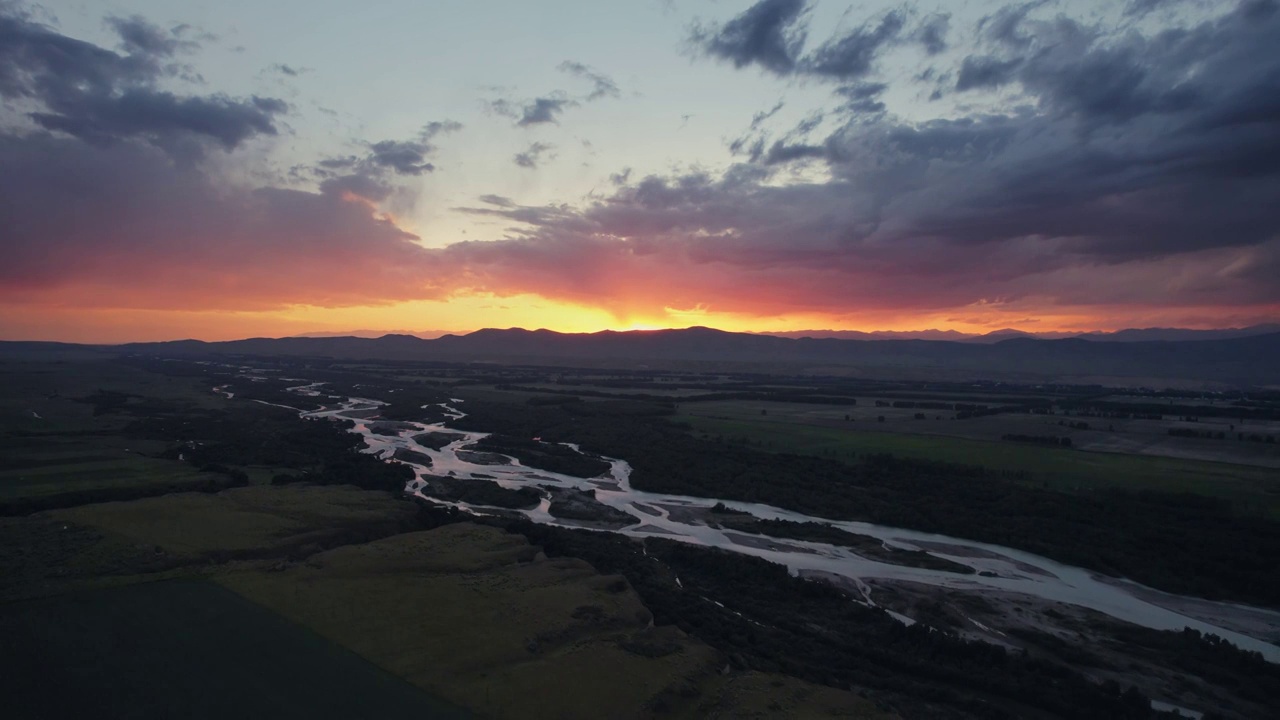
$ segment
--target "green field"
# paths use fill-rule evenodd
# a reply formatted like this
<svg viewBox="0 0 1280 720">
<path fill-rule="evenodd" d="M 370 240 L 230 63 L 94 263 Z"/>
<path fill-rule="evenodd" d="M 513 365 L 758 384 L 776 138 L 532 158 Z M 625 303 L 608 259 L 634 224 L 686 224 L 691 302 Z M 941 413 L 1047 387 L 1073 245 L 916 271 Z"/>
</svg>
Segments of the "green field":
<svg viewBox="0 0 1280 720">
<path fill-rule="evenodd" d="M 141 370 L 122 363 L 90 357 L 67 360 L 58 355 L 37 358 L 11 354 L 0 360 L 0 501 L 98 489 L 162 485 L 182 488 L 209 478 L 187 463 L 149 456 L 165 448 L 164 443 L 126 438 L 123 430 L 134 418 L 126 414 L 103 411 L 90 400 L 101 392 L 125 394 L 124 407 L 141 407 L 159 401 L 189 409 L 214 409 L 225 407 L 226 400 L 203 387 L 196 378 L 167 376 Z"/>
<path fill-rule="evenodd" d="M 1112 454 L 1033 446 L 1002 441 L 988 441 L 932 435 L 857 430 L 785 421 L 775 416 L 762 416 L 758 419 L 727 419 L 681 414 L 674 419 L 690 424 L 698 434 L 744 439 L 763 450 L 819 456 L 852 461 L 855 454 L 886 453 L 906 457 L 982 466 L 995 470 L 1030 473 L 1028 483 L 1070 492 L 1107 488 L 1195 493 L 1229 500 L 1240 512 L 1280 518 L 1280 473 L 1268 468 L 1150 456 Z"/>
<path fill-rule="evenodd" d="M 124 717 L 139 719 L 269 717 L 283 719 L 411 718 L 415 720 L 470 717 L 466 712 L 415 687 L 345 649 L 211 582 L 167 581 L 84 592 L 0 606 L 0 685 L 6 719 Z"/>
</svg>

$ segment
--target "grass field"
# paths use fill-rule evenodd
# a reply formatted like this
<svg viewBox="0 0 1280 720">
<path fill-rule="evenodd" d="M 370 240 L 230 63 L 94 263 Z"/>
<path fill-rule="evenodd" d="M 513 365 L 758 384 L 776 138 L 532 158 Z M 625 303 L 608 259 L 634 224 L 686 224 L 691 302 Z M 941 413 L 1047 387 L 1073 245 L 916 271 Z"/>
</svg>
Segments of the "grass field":
<svg viewBox="0 0 1280 720">
<path fill-rule="evenodd" d="M 494 718 L 888 717 L 858 695 L 774 674 L 742 671 L 721 675 L 725 657 L 673 627 L 648 627 L 651 615 L 628 584 L 615 576 L 602 576 L 582 560 L 544 557 L 522 537 L 495 528 L 461 524 L 425 531 L 386 535 L 386 525 L 405 521 L 415 505 L 383 493 L 338 486 L 241 487 L 216 494 L 176 494 L 141 500 L 88 505 L 18 518 L 0 518 L 0 666 L 21 670 L 0 676 L 6 717 L 291 717 L 337 718 L 454 717 L 437 698 Z M 663 650 L 653 655 L 628 649 L 627 642 Z M 358 537 L 372 528 L 374 541 Z"/>
<path fill-rule="evenodd" d="M 962 420 L 953 419 L 954 411 L 885 407 L 877 407 L 875 397 L 858 397 L 856 406 L 741 400 L 680 403 L 682 414 L 724 419 L 793 423 L 898 434 L 953 437 L 977 440 L 998 441 L 1006 434 L 1053 435 L 1071 437 L 1075 449 L 1228 463 L 1280 469 L 1280 443 L 1238 442 L 1236 432 L 1280 436 L 1280 422 L 1260 420 L 1241 421 L 1227 418 L 1204 418 L 1188 423 L 1173 415 L 1159 419 L 1099 418 L 1060 414 L 1005 413 Z M 1168 434 L 1174 428 L 1222 432 L 1229 437 L 1223 440 L 1175 437 Z M 1084 422 L 1089 429 L 1075 429 L 1070 424 Z M 1004 401 L 994 398 L 986 404 L 999 405 Z"/>
<path fill-rule="evenodd" d="M 402 718 L 418 720 L 470 717 L 468 713 L 401 680 L 347 650 L 211 582 L 167 581 L 85 592 L 0 606 L 0 693 L 5 699 L 5 718 L 127 717 L 141 719 L 262 717 L 311 719 Z"/>
<path fill-rule="evenodd" d="M 764 673 L 719 674 L 725 660 L 711 648 L 671 627 L 649 627 L 651 615 L 623 579 L 597 574 L 587 563 L 572 558 L 545 559 L 522 537 L 490 527 L 460 524 L 327 551 L 280 572 L 236 571 L 219 577 L 219 583 L 314 630 L 432 693 L 477 710 L 482 716 L 505 718 L 616 718 L 881 717 L 872 704 L 851 693 Z M 657 657 L 627 649 L 628 643 L 665 648 Z"/>
<path fill-rule="evenodd" d="M 102 391 L 128 394 L 127 405 L 158 399 L 192 409 L 224 408 L 226 400 L 202 387 L 195 378 L 166 376 L 95 357 L 67 360 L 58 355 L 36 358 L 10 355 L 0 359 L 0 500 L 51 495 L 95 489 L 161 485 L 180 487 L 206 479 L 187 463 L 147 456 L 165 448 L 163 443 L 126 438 L 122 430 L 133 418 L 124 414 L 96 413 L 93 403 L 84 401 Z"/>
<path fill-rule="evenodd" d="M 46 514 L 49 518 L 91 528 L 145 547 L 154 547 L 175 558 L 194 558 L 249 551 L 286 551 L 312 545 L 316 551 L 337 537 L 390 534 L 416 511 L 413 504 L 393 498 L 389 493 L 361 490 L 353 487 L 288 485 L 279 487 L 265 486 L 236 488 L 216 493 L 178 493 L 126 502 L 104 503 L 50 511 Z"/>
<path fill-rule="evenodd" d="M 1195 493 L 1229 500 L 1242 512 L 1280 518 L 1280 476 L 1274 469 L 1232 464 L 1150 456 L 1117 454 L 1042 447 L 1002 441 L 989 441 L 943 436 L 849 429 L 789 421 L 777 413 L 755 418 L 726 419 L 687 414 L 678 415 L 675 420 L 689 423 L 696 432 L 712 436 L 741 437 L 765 450 L 821 456 L 839 460 L 852 460 L 854 454 L 887 453 L 907 457 L 984 466 L 995 470 L 1024 471 L 1030 473 L 1029 483 L 1065 491 L 1080 491 L 1111 487 L 1133 490 L 1156 490 Z"/>
</svg>

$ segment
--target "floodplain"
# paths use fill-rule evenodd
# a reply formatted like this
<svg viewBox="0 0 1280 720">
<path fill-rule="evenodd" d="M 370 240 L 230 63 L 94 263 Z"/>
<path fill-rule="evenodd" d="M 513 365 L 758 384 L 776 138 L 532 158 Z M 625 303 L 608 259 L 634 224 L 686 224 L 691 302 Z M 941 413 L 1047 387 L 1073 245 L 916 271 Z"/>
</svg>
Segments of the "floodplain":
<svg viewBox="0 0 1280 720">
<path fill-rule="evenodd" d="M 4 441 L 26 465 L 51 469 L 47 488 L 16 481 L 23 467 L 6 467 L 0 618 L 23 618 L 37 604 L 206 582 L 393 678 L 411 700 L 486 716 L 615 717 L 1147 717 L 1165 705 L 1249 719 L 1280 697 L 1278 666 L 1210 634 L 1151 629 L 1084 608 L 991 589 L 1062 562 L 1094 577 L 1143 583 L 1146 602 L 1231 636 L 1280 643 L 1280 594 L 1269 561 L 1280 546 L 1268 430 L 1274 428 L 1277 398 L 1068 386 L 960 386 L 707 371 L 671 372 L 256 357 L 172 359 L 102 353 L 70 359 L 6 357 L 5 373 L 45 381 L 6 384 Z M 167 480 L 138 477 L 103 485 L 68 448 L 81 440 L 95 452 L 141 449 Z M 818 559 L 833 549 L 897 575 L 956 579 L 924 586 L 882 577 L 788 571 L 788 552 Z M 1085 441 L 1094 432 L 1153 438 L 1164 428 L 1161 455 L 1103 451 Z M 1188 437 L 1167 430 L 1221 424 L 1243 408 L 1250 438 Z M 1205 441 L 1239 451 L 1229 462 L 1178 459 L 1168 449 Z M 609 509 L 631 492 L 667 499 Z M 712 532 L 732 539 L 725 548 L 704 545 Z M 175 682 L 173 703 L 198 699 Z M 990 546 L 1002 560 L 966 554 Z"/>
</svg>

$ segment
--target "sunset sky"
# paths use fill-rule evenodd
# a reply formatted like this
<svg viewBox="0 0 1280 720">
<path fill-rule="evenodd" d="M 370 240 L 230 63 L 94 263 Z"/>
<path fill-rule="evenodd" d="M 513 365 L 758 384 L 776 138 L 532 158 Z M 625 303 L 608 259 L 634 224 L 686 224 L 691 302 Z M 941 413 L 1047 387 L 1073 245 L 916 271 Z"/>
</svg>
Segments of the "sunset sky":
<svg viewBox="0 0 1280 720">
<path fill-rule="evenodd" d="M 564 2 L 369 0 L 361 2 L 119 0 L 30 3 L 0 0 L 0 338 L 109 342 L 185 338 L 219 339 L 357 330 L 455 331 L 514 326 L 572 331 L 705 325 L 730 330 L 852 329 L 1089 330 L 1158 326 L 1227 327 L 1277 321 L 1280 305 L 1280 3 L 1270 0 L 1225 1 L 852 3 L 834 0 Z"/>
</svg>

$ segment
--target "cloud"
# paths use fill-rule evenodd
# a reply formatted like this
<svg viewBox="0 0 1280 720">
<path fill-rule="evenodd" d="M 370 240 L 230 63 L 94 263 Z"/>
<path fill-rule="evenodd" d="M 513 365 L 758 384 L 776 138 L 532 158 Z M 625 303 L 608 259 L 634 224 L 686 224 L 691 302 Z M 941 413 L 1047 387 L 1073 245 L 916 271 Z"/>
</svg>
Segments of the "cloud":
<svg viewBox="0 0 1280 720">
<path fill-rule="evenodd" d="M 370 187 L 352 187 L 363 179 L 346 177 L 329 181 L 317 192 L 270 187 L 250 188 L 226 182 L 195 166 L 177 163 L 152 146 L 135 141 L 93 146 L 74 138 L 38 133 L 21 137 L 0 133 L 0 222 L 5 228 L 5 261 L 0 268 L 0 301 L 69 307 L 248 310 L 272 309 L 301 303 L 328 307 L 377 303 L 433 296 L 431 258 L 415 239 L 346 191 L 365 196 L 378 193 Z"/>
<path fill-rule="evenodd" d="M 819 47 L 801 61 L 801 70 L 808 74 L 845 80 L 862 78 L 870 73 L 878 53 L 885 47 L 898 39 L 905 25 L 905 14 L 901 11 L 892 11 L 876 22 L 868 22 L 840 38 L 831 40 Z"/>
<path fill-rule="evenodd" d="M 647 175 L 617 172 L 603 192 L 578 205 L 523 205 L 507 197 L 486 194 L 461 212 L 501 223 L 498 238 L 427 247 L 379 209 L 399 178 L 431 160 L 428 147 L 452 124 L 429 124 L 414 138 L 361 144 L 350 155 L 321 161 L 318 188 L 248 187 L 212 170 L 218 164 L 180 162 L 149 132 L 118 133 L 111 143 L 33 126 L 0 129 L 0 226 L 6 229 L 0 296 L 5 302 L 150 308 L 267 309 L 303 304 L 337 307 L 481 293 L 503 296 L 534 294 L 631 315 L 662 316 L 671 307 L 772 316 L 799 313 L 1038 317 L 1067 312 L 1257 317 L 1280 312 L 1280 145 L 1280 57 L 1270 51 L 1280 33 L 1277 3 L 1253 1 L 1188 25 L 1114 31 L 1059 17 L 1041 21 L 1020 6 L 999 22 L 986 20 L 982 45 L 937 57 L 938 77 L 960 77 L 967 57 L 1017 61 L 996 102 L 949 110 L 945 117 L 912 120 L 885 110 L 888 84 L 861 73 L 858 53 L 841 54 L 828 80 L 846 106 L 807 118 L 775 139 L 765 127 L 778 121 L 766 108 L 728 169 Z M 154 54 L 137 59 L 58 36 L 41 42 L 58 44 L 67 73 L 48 82 L 87 93 L 102 76 L 109 95 L 123 94 L 121 77 L 156 78 Z M 6 39 L 0 81 L 5 96 L 42 102 L 31 77 L 9 69 L 34 65 Z M 535 143 L 522 154 L 536 167 L 552 149 Z M 991 85 L 970 86 L 975 101 Z M 884 19 L 862 27 L 875 34 Z"/>
<path fill-rule="evenodd" d="M 279 63 L 271 65 L 268 69 L 273 72 L 276 72 L 289 77 L 297 77 L 305 73 L 311 72 L 310 68 L 293 67 L 287 64 L 282 64 Z"/>
<path fill-rule="evenodd" d="M 705 55 L 731 62 L 738 69 L 754 64 L 776 74 L 785 75 L 793 71 L 805 40 L 806 30 L 801 25 L 808 6 L 807 0 L 761 0 L 740 14 L 722 25 L 695 25 L 690 34 L 690 41 Z"/>
<path fill-rule="evenodd" d="M 512 208 L 516 207 L 516 203 L 508 197 L 492 194 L 480 195 L 479 200 L 484 203 L 502 208 Z"/>
<path fill-rule="evenodd" d="M 180 50 L 186 51 L 198 47 L 197 43 L 182 39 L 178 33 L 167 32 L 139 16 L 135 15 L 127 18 L 113 17 L 107 19 L 107 24 L 114 29 L 121 38 L 124 49 L 131 54 L 148 55 L 158 57 L 167 57 L 175 55 Z"/>
<path fill-rule="evenodd" d="M 905 10 L 892 10 L 876 20 L 870 20 L 842 36 L 832 38 L 807 54 L 802 54 L 808 34 L 807 0 L 762 0 L 722 25 L 695 25 L 690 32 L 690 41 L 700 54 L 730 62 L 738 69 L 754 65 L 780 76 L 800 75 L 828 81 L 843 82 L 864 78 L 873 72 L 877 58 L 884 49 L 902 40 L 907 18 Z M 933 55 L 945 48 L 949 16 L 938 14 L 929 17 L 910 35 Z"/>
<path fill-rule="evenodd" d="M 168 60 L 190 44 L 136 17 L 108 21 L 117 32 L 127 53 L 123 55 L 58 33 L 11 10 L 0 9 L 0 98 L 34 108 L 27 115 L 38 126 L 102 144 L 133 138 L 144 140 L 173 153 L 189 157 L 201 155 L 208 143 L 231 150 L 255 135 L 275 135 L 277 117 L 288 110 L 283 100 L 263 97 L 234 98 L 223 95 L 185 96 L 155 87 L 161 79 L 183 75 L 187 68 Z"/>
<path fill-rule="evenodd" d="M 544 123 L 557 123 L 557 116 L 562 113 L 565 107 L 574 104 L 567 99 L 560 97 L 541 97 L 536 99 L 530 104 L 525 106 L 517 123 L 521 126 Z"/>
<path fill-rule="evenodd" d="M 550 151 L 554 149 L 554 146 L 546 143 L 538 142 L 533 142 L 526 151 L 516 154 L 513 159 L 516 165 L 524 168 L 535 169 L 543 162 L 543 157 Z M 546 159 L 553 159 L 555 156 L 550 156 Z"/>
<path fill-rule="evenodd" d="M 363 156 L 352 155 L 322 159 L 317 163 L 315 171 L 323 179 L 334 179 L 339 171 L 360 177 L 349 181 L 348 190 L 367 198 L 380 200 L 389 194 L 386 181 L 388 173 L 403 176 L 419 176 L 434 171 L 437 167 L 427 159 L 438 149 L 432 142 L 437 136 L 460 130 L 463 126 L 455 120 L 432 121 L 423 126 L 416 138 L 409 140 L 387 140 L 361 143 L 367 151 Z M 379 189 L 375 195 L 366 195 L 359 192 L 358 187 Z"/>
<path fill-rule="evenodd" d="M 1032 11 L 1046 4 L 1048 0 L 1033 0 L 1029 2 L 1013 4 L 1002 7 L 990 15 L 982 17 L 977 24 L 977 29 L 982 37 L 991 42 L 1015 48 L 1024 48 L 1032 44 L 1033 36 L 1025 30 L 1024 23 Z"/>
<path fill-rule="evenodd" d="M 924 18 L 912 34 L 912 38 L 923 46 L 927 54 L 931 56 L 939 54 L 948 49 L 947 37 L 950 27 L 950 13 L 934 13 Z"/>
<path fill-rule="evenodd" d="M 1005 60 L 989 55 L 971 55 L 963 59 L 956 81 L 955 90 L 962 91 L 999 87 L 1015 80 L 1015 71 L 1022 62 L 1019 58 Z"/>
<path fill-rule="evenodd" d="M 486 102 L 487 109 L 495 113 L 515 120 L 517 126 L 524 127 L 543 124 L 558 124 L 565 110 L 607 97 L 620 97 L 620 90 L 612 79 L 582 63 L 566 60 L 558 66 L 558 70 L 589 81 L 593 87 L 590 92 L 576 99 L 561 89 L 529 100 L 516 100 L 509 98 L 500 98 Z"/>
<path fill-rule="evenodd" d="M 451 120 L 444 120 L 442 121 L 432 121 L 423 126 L 420 132 L 420 137 L 424 142 L 432 140 L 438 135 L 456 132 L 464 128 L 462 123 Z"/>
<path fill-rule="evenodd" d="M 1124 12 L 1125 17 L 1133 17 L 1140 18 L 1159 10 L 1170 8 L 1189 2 L 1189 0 L 1131 0 L 1126 6 Z"/>
<path fill-rule="evenodd" d="M 370 161 L 377 166 L 388 168 L 399 174 L 417 176 L 435 169 L 434 165 L 426 161 L 426 155 L 433 148 L 425 142 L 403 141 L 381 141 L 370 145 Z"/>
<path fill-rule="evenodd" d="M 846 99 L 846 103 L 840 109 L 851 114 L 871 114 L 883 112 L 887 106 L 879 99 L 881 94 L 888 88 L 887 84 L 874 82 L 858 82 L 836 88 L 836 93 Z"/>
<path fill-rule="evenodd" d="M 517 103 L 507 99 L 498 99 L 488 103 L 489 108 L 496 113 L 514 119 L 517 125 L 523 127 L 540 124 L 557 124 L 559 117 L 566 108 L 577 106 L 577 102 L 570 99 L 562 93 L 557 92 L 550 95 L 536 98 L 525 103 Z"/>
<path fill-rule="evenodd" d="M 616 98 L 620 96 L 620 90 L 616 83 L 609 77 L 581 63 L 572 61 L 566 61 L 557 66 L 559 70 L 589 81 L 593 86 L 592 90 L 585 98 L 586 102 L 608 97 Z"/>
<path fill-rule="evenodd" d="M 315 166 L 320 186 L 315 190 L 245 185 L 243 156 L 226 155 L 214 161 L 210 153 L 239 148 L 251 137 L 276 134 L 275 118 L 286 110 L 283 102 L 269 98 L 231 98 L 222 94 L 184 95 L 155 87 L 178 72 L 169 61 L 184 49 L 183 32 L 165 33 L 138 17 L 108 22 L 122 37 L 123 54 L 62 35 L 4 7 L 0 12 L 0 97 L 28 115 L 10 115 L 0 126 L 0 213 L 5 261 L 0 268 L 0 301 L 11 304 L 164 309 L 261 310 L 298 304 L 345 306 L 433 296 L 430 253 L 380 212 L 378 204 L 396 191 L 389 178 L 426 172 L 431 139 L 461 126 L 448 121 L 427 124 L 414 140 L 368 143 L 364 154 L 325 160 Z"/>
<path fill-rule="evenodd" d="M 582 207 L 493 207 L 476 211 L 512 223 L 505 240 L 448 247 L 443 256 L 464 265 L 476 285 L 606 305 L 621 313 L 703 305 L 719 310 L 778 315 L 789 310 L 903 309 L 920 312 L 969 307 L 1022 309 L 1071 308 L 1242 308 L 1241 313 L 1275 312 L 1280 300 L 1280 208 L 1270 199 L 1280 195 L 1280 57 L 1267 50 L 1280 35 L 1280 10 L 1274 2 L 1243 2 L 1225 14 L 1180 29 L 1110 32 L 1063 18 L 1035 21 L 1022 4 L 983 22 L 995 58 L 1010 65 L 1000 79 L 1018 93 L 1009 109 L 915 122 L 857 107 L 843 108 L 844 120 L 821 141 L 751 135 L 734 144 L 746 160 L 719 175 L 701 172 L 616 180 L 614 193 Z M 827 179 L 785 182 L 778 170 L 795 161 L 824 162 Z M 848 99 L 878 102 L 883 83 L 840 85 Z M 978 80 L 972 55 L 961 61 L 960 77 L 974 93 L 996 82 Z M 760 132 L 769 111 L 751 128 Z"/>
</svg>

